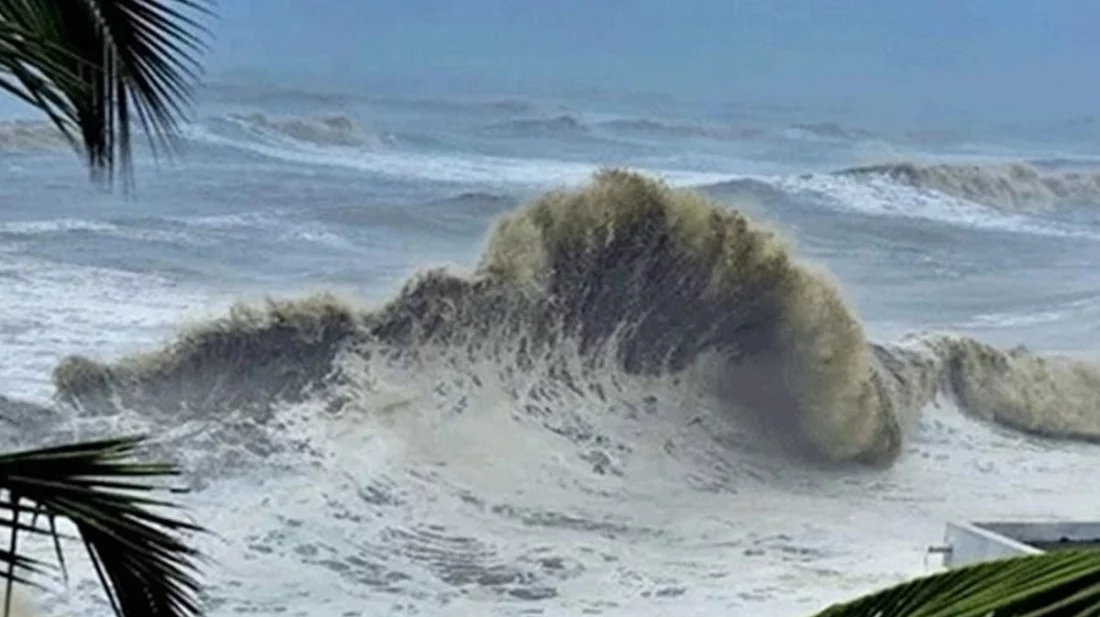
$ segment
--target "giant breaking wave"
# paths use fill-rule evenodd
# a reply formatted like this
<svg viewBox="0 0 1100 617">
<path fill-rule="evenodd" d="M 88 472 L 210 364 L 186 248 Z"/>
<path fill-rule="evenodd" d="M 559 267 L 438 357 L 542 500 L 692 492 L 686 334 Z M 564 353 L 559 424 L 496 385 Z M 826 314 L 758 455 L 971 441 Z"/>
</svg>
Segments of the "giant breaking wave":
<svg viewBox="0 0 1100 617">
<path fill-rule="evenodd" d="M 108 365 L 83 357 L 69 357 L 54 372 L 59 400 L 87 414 L 111 413 L 120 407 L 154 409 L 181 417 L 249 410 L 270 414 L 278 402 L 318 398 L 336 407 L 351 404 L 368 359 L 414 370 L 423 358 L 447 356 L 455 363 L 491 367 L 498 374 L 557 384 L 594 399 L 607 396 L 596 376 L 612 374 L 654 379 L 708 393 L 724 417 L 764 433 L 788 451 L 809 459 L 884 464 L 896 459 L 919 410 L 940 394 L 951 396 L 966 413 L 1029 432 L 1058 437 L 1095 439 L 1100 433 L 1100 367 L 1082 360 L 1035 354 L 1025 349 L 1000 350 L 967 337 L 944 334 L 913 335 L 889 344 L 871 343 L 828 272 L 800 260 L 776 231 L 690 191 L 679 191 L 635 173 L 614 170 L 599 172 L 587 187 L 546 194 L 496 221 L 480 262 L 471 274 L 433 268 L 419 273 L 392 299 L 375 308 L 358 308 L 325 295 L 255 307 L 238 306 L 226 317 L 191 328 L 163 349 Z"/>
</svg>

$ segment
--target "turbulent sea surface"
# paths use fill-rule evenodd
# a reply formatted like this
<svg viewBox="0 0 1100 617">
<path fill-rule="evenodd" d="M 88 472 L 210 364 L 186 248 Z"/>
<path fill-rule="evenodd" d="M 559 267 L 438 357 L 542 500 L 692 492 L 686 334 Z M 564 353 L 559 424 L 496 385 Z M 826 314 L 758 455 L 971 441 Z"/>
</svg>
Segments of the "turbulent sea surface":
<svg viewBox="0 0 1100 617">
<path fill-rule="evenodd" d="M 1056 138 L 872 130 L 799 110 L 526 98 L 366 97 L 223 82 L 206 93 L 182 158 L 159 169 L 141 159 L 136 200 L 124 201 L 90 189 L 65 144 L 34 118 L 0 122 L 0 331 L 3 443 L 7 449 L 136 431 L 153 435 L 153 454 L 184 466 L 190 516 L 216 533 L 193 540 L 209 556 L 204 601 L 210 615 L 797 615 L 931 569 L 924 549 L 939 542 L 946 519 L 1093 517 L 1100 497 L 1086 490 L 1100 450 L 1100 367 L 1091 359 L 1100 335 L 1100 155 Z M 78 563 L 70 586 L 31 597 L 39 615 L 107 615 L 87 564 Z"/>
</svg>

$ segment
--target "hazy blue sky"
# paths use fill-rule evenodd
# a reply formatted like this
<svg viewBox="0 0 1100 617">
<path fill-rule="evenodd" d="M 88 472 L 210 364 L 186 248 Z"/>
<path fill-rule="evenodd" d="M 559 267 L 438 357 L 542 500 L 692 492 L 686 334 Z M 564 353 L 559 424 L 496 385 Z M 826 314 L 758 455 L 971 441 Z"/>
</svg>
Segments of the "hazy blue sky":
<svg viewBox="0 0 1100 617">
<path fill-rule="evenodd" d="M 1049 116 L 1092 113 L 1099 100 L 1100 2 L 1089 0 L 345 0 L 220 0 L 216 50 L 210 64 L 215 73 L 228 68 L 248 68 L 336 81 L 347 87 L 374 78 L 398 76 L 412 83 L 458 77 L 482 79 L 507 90 L 537 83 L 546 87 L 591 86 L 674 93 L 683 96 L 804 104 L 912 108 L 928 105 L 1000 110 L 1004 115 Z"/>
</svg>

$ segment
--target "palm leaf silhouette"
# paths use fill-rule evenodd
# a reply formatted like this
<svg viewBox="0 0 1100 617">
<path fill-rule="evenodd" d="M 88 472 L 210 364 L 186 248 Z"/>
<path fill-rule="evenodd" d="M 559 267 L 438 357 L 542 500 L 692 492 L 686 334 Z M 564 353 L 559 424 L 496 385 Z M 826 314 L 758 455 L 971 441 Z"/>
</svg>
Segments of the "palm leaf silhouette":
<svg viewBox="0 0 1100 617">
<path fill-rule="evenodd" d="M 206 29 L 197 19 L 210 15 L 211 0 L 0 0 L 0 88 L 42 111 L 85 158 L 94 180 L 114 183 L 116 167 L 122 172 L 127 190 L 132 186 L 132 123 L 136 119 L 147 136 L 155 154 L 176 150 L 180 126 L 201 70 L 195 58 L 204 50 Z"/>
<path fill-rule="evenodd" d="M 979 563 L 912 580 L 826 609 L 812 617 L 1095 617 L 1100 615 L 1100 550 L 1078 549 L 1003 559 Z"/>
<path fill-rule="evenodd" d="M 172 508 L 172 504 L 147 496 L 161 487 L 143 481 L 150 478 L 177 475 L 177 470 L 169 465 L 140 463 L 130 459 L 143 438 L 125 437 L 0 455 L 0 509 L 10 515 L 0 519 L 0 526 L 10 532 L 10 546 L 0 549 L 0 564 L 5 565 L 9 606 L 13 581 L 31 582 L 44 571 L 44 564 L 21 553 L 20 538 L 28 534 L 42 534 L 52 537 L 61 568 L 65 569 L 60 536 L 55 521 L 60 517 L 73 523 L 115 611 L 120 617 L 180 617 L 199 613 L 196 595 L 199 588 L 194 563 L 198 553 L 176 537 L 178 533 L 203 531 L 199 526 L 154 512 L 154 508 Z"/>
</svg>

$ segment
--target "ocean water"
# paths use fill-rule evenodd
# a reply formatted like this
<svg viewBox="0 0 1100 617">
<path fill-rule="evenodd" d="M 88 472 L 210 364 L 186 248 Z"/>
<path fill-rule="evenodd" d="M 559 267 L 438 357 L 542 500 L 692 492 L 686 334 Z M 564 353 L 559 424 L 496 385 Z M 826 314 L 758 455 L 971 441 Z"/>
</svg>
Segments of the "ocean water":
<svg viewBox="0 0 1100 617">
<path fill-rule="evenodd" d="M 0 127 L 0 408 L 8 449 L 139 430 L 153 436 L 153 454 L 182 464 L 189 516 L 215 533 L 193 539 L 207 556 L 204 602 L 209 615 L 607 615 L 798 615 L 938 567 L 926 554 L 949 518 L 1090 518 L 1100 497 L 1083 489 L 1094 472 L 1100 423 L 1100 369 L 1090 361 L 1100 336 L 1100 154 L 1061 136 L 865 129 L 811 110 L 733 107 L 636 98 L 348 94 L 227 80 L 205 91 L 182 158 L 159 167 L 140 157 L 137 198 L 127 201 L 88 187 L 78 161 L 38 118 L 8 119 Z M 88 567 L 77 559 L 71 584 L 32 597 L 42 615 L 108 615 Z"/>
</svg>

